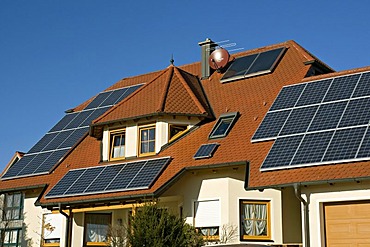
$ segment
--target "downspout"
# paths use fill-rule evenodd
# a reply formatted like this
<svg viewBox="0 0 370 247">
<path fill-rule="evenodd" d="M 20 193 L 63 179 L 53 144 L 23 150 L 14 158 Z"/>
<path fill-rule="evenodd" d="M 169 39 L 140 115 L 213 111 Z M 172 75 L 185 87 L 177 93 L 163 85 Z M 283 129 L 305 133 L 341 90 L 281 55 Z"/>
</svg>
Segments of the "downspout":
<svg viewBox="0 0 370 247">
<path fill-rule="evenodd" d="M 71 228 L 72 230 L 71 223 L 72 223 L 70 215 L 67 214 L 62 210 L 61 203 L 59 203 L 59 213 L 66 217 L 66 222 L 65 239 L 65 247 L 71 247 Z"/>
<path fill-rule="evenodd" d="M 310 247 L 309 227 L 309 206 L 307 202 L 301 195 L 301 188 L 299 184 L 297 183 L 293 184 L 295 195 L 300 202 L 304 205 L 304 218 L 303 216 L 304 224 L 304 235 L 305 247 Z"/>
</svg>

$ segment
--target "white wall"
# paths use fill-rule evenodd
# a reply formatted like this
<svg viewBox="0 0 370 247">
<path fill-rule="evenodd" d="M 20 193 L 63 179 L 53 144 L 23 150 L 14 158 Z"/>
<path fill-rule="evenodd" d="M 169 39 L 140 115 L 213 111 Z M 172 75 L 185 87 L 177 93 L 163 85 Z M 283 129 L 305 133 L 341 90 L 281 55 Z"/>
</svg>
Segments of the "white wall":
<svg viewBox="0 0 370 247">
<path fill-rule="evenodd" d="M 25 239 L 28 240 L 29 244 L 28 246 L 39 247 L 42 241 L 43 214 L 50 213 L 50 211 L 34 205 L 37 199 L 39 192 L 32 193 L 28 192 L 25 197 L 24 202 L 24 223 L 26 228 L 26 232 Z M 64 245 L 64 239 L 65 226 L 66 222 L 63 218 L 62 224 L 58 226 L 62 229 L 62 233 L 60 237 L 61 243 L 60 247 Z"/>
<path fill-rule="evenodd" d="M 34 204 L 37 199 L 37 197 L 26 197 L 24 200 L 24 223 L 26 227 L 26 234 L 25 239 L 28 240 L 28 238 L 31 242 L 30 241 L 32 247 L 40 246 L 41 241 L 42 225 L 42 217 L 43 211 L 41 207 L 35 207 Z"/>
</svg>

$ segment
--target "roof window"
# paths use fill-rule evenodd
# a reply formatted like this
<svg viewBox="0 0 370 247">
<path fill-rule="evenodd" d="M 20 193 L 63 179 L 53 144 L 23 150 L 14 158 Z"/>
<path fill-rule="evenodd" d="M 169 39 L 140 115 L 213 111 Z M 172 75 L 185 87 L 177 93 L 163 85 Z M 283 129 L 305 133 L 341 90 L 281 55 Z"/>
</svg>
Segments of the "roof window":
<svg viewBox="0 0 370 247">
<path fill-rule="evenodd" d="M 226 136 L 229 132 L 234 124 L 239 114 L 237 113 L 239 112 L 231 112 L 233 113 L 229 113 L 221 114 L 218 120 L 212 130 L 209 136 L 209 139 L 221 138 Z"/>
</svg>

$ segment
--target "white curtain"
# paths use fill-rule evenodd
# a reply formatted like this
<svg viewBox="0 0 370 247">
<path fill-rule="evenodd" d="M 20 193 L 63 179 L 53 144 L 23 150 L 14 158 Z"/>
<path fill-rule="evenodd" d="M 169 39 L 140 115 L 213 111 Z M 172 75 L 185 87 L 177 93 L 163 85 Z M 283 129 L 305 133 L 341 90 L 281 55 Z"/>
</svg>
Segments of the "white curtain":
<svg viewBox="0 0 370 247">
<path fill-rule="evenodd" d="M 243 219 L 244 230 L 247 236 L 248 235 L 254 235 L 253 226 L 253 221 L 252 219 L 254 218 L 253 205 L 247 204 L 245 205 L 244 206 L 244 221 Z"/>
<path fill-rule="evenodd" d="M 257 236 L 266 235 L 267 217 L 267 208 L 265 204 L 244 204 L 243 217 L 243 227 L 246 235 L 253 236 Z"/>
<path fill-rule="evenodd" d="M 87 215 L 86 220 L 87 220 L 86 229 L 87 227 L 86 232 L 87 242 L 106 242 L 107 240 L 107 234 L 108 226 L 110 222 L 110 216 L 108 215 L 101 215 L 97 214 L 95 215 Z"/>
</svg>

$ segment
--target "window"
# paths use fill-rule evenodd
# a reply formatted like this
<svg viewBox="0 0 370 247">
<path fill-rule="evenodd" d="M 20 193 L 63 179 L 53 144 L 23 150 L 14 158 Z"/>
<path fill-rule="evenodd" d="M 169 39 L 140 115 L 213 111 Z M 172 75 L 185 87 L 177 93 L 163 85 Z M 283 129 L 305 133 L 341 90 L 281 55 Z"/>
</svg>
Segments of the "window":
<svg viewBox="0 0 370 247">
<path fill-rule="evenodd" d="M 270 239 L 271 236 L 270 231 L 270 202 L 266 201 L 256 201 L 240 200 L 240 208 L 241 220 L 240 224 L 241 234 L 241 240 L 256 239 Z"/>
<path fill-rule="evenodd" d="M 151 126 L 142 127 L 139 129 L 140 135 L 139 153 L 139 157 L 141 155 L 150 155 L 155 153 L 155 125 Z"/>
<path fill-rule="evenodd" d="M 100 214 L 86 213 L 85 216 L 85 243 L 90 246 L 106 246 L 108 245 L 108 241 L 107 236 L 109 226 L 111 223 L 111 214 Z"/>
<path fill-rule="evenodd" d="M 12 194 L 5 194 L 5 204 L 4 209 L 3 220 L 9 221 L 12 220 L 18 220 L 23 218 L 23 197 L 21 193 L 14 193 Z"/>
<path fill-rule="evenodd" d="M 121 159 L 125 157 L 125 132 L 121 130 L 121 131 L 110 132 L 110 146 L 111 147 L 110 152 L 110 160 Z"/>
<path fill-rule="evenodd" d="M 170 142 L 178 138 L 179 137 L 187 130 L 187 126 L 181 125 L 170 125 L 169 138 L 169 142 Z"/>
<path fill-rule="evenodd" d="M 43 229 L 42 234 L 43 242 L 44 242 L 43 246 L 59 246 L 60 241 L 60 237 L 62 233 L 62 226 L 63 216 L 60 214 L 55 214 L 49 213 L 43 215 Z"/>
<path fill-rule="evenodd" d="M 10 230 L 5 230 L 4 235 L 4 243 L 0 246 L 8 247 L 12 246 L 17 247 L 21 247 L 22 245 L 22 229 L 12 229 Z"/>
<path fill-rule="evenodd" d="M 213 128 L 209 136 L 210 139 L 225 137 L 231 129 L 236 120 L 238 116 L 238 112 L 234 112 L 232 113 L 226 113 L 221 115 Z"/>
<path fill-rule="evenodd" d="M 220 200 L 206 200 L 204 201 L 198 201 L 194 202 L 194 225 L 198 232 L 200 232 L 206 240 L 219 240 L 220 212 Z"/>
</svg>

